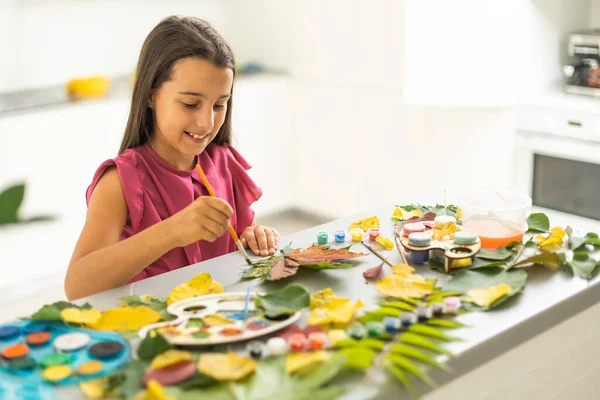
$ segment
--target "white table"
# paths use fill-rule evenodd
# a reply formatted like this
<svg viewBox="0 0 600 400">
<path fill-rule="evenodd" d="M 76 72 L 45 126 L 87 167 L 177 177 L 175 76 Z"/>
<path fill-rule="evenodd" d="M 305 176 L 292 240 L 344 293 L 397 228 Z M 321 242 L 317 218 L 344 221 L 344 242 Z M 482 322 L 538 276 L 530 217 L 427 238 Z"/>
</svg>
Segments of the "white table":
<svg viewBox="0 0 600 400">
<path fill-rule="evenodd" d="M 562 272 L 553 273 L 540 268 L 529 270 L 529 276 L 524 292 L 499 309 L 485 313 L 475 312 L 462 315 L 457 319 L 471 327 L 454 330 L 452 334 L 465 340 L 451 343 L 445 346 L 459 357 L 449 362 L 454 372 L 432 371 L 432 377 L 441 384 L 456 380 L 478 366 L 498 357 L 503 353 L 566 320 L 573 315 L 600 302 L 599 277 L 590 282 L 569 276 Z M 245 291 L 249 284 L 257 291 L 271 291 L 293 283 L 302 284 L 310 293 L 330 286 L 339 296 L 363 301 L 366 310 L 375 308 L 380 297 L 373 283 L 366 284 L 362 276 L 363 270 L 380 263 L 379 259 L 373 255 L 360 258 L 361 262 L 356 268 L 339 270 L 315 271 L 300 271 L 296 276 L 277 282 L 239 281 L 240 268 L 244 268 L 244 260 L 239 254 L 233 253 L 135 283 L 132 287 L 128 286 L 111 290 L 80 300 L 101 309 L 117 307 L 118 299 L 131 293 L 166 297 L 172 288 L 202 272 L 207 272 L 228 291 Z M 282 238 L 281 245 L 286 245 L 291 242 L 292 247 L 307 247 L 316 241 L 316 232 L 324 230 L 332 235 L 335 230 L 346 229 L 352 221 L 376 215 L 380 218 L 382 235 L 392 238 L 392 225 L 391 218 L 393 204 L 370 212 L 365 212 L 352 217 L 338 220 Z M 439 286 L 450 277 L 430 270 L 428 266 L 417 266 L 416 271 L 426 277 L 437 277 Z M 400 388 L 388 387 L 377 398 L 399 398 Z M 574 219 L 554 212 L 551 218 L 552 225 L 568 223 Z M 392 263 L 401 263 L 399 253 L 395 250 L 386 253 Z M 353 398 L 361 398 L 373 394 L 370 389 L 365 392 L 353 392 Z M 367 252 L 362 246 L 356 245 L 352 250 Z M 576 223 L 585 224 L 583 220 L 575 218 Z M 581 230 L 584 234 L 589 225 Z M 562 345 L 556 343 L 557 349 Z"/>
</svg>

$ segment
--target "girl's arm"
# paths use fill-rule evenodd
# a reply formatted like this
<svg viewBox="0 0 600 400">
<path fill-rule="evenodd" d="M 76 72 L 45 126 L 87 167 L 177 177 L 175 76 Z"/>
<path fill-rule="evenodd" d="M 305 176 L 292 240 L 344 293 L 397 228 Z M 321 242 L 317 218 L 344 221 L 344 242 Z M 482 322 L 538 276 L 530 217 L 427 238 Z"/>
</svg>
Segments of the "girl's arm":
<svg viewBox="0 0 600 400">
<path fill-rule="evenodd" d="M 123 241 L 118 241 L 128 218 L 128 211 L 120 179 L 116 168 L 110 168 L 104 174 L 95 188 L 90 200 L 86 221 L 75 248 L 65 278 L 65 293 L 69 300 L 75 299 L 122 285 L 144 268 L 176 245 L 168 231 L 168 224 L 157 224 Z"/>
<path fill-rule="evenodd" d="M 65 277 L 65 292 L 69 300 L 80 298 L 109 289 L 123 285 L 140 271 L 170 250 L 176 247 L 182 247 L 199 240 L 214 241 L 227 230 L 229 218 L 233 215 L 233 210 L 229 204 L 218 198 L 205 196 L 197 198 L 193 203 L 174 215 L 122 241 L 118 241 L 128 218 L 127 206 L 118 172 L 114 167 L 105 172 L 95 188 L 91 197 L 85 224 L 76 246 Z"/>
</svg>

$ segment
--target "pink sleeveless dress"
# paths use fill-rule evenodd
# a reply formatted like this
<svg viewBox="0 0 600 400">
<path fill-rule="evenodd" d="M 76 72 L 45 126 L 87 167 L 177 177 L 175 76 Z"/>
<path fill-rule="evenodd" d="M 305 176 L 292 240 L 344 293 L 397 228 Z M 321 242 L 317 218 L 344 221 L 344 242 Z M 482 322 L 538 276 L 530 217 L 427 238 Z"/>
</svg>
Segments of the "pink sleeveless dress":
<svg viewBox="0 0 600 400">
<path fill-rule="evenodd" d="M 169 217 L 191 204 L 197 197 L 209 195 L 196 170 L 179 170 L 166 163 L 147 143 L 139 147 L 128 150 L 114 159 L 107 160 L 98 168 L 86 193 L 86 197 L 88 206 L 94 189 L 107 168 L 116 166 L 122 185 L 128 209 L 129 217 L 119 240 L 124 240 Z M 245 171 L 251 167 L 234 148 L 228 145 L 210 144 L 198 157 L 198 162 L 204 171 L 216 195 L 229 203 L 235 211 L 230 221 L 238 235 L 253 222 L 254 212 L 249 206 L 261 197 L 262 192 Z M 235 251 L 237 247 L 227 232 L 214 242 L 198 241 L 182 248 L 174 248 L 135 275 L 128 283 L 134 282 Z"/>
</svg>

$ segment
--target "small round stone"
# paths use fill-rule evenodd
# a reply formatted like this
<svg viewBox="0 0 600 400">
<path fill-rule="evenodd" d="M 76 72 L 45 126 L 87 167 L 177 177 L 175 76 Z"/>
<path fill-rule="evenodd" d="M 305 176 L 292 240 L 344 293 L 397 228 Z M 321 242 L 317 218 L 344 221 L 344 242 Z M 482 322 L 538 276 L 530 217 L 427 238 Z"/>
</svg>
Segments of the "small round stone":
<svg viewBox="0 0 600 400">
<path fill-rule="evenodd" d="M 384 330 L 384 327 L 382 323 L 377 321 L 369 321 L 366 325 L 367 332 L 367 336 L 371 338 L 376 338 L 381 336 Z"/>
<path fill-rule="evenodd" d="M 347 332 L 350 337 L 354 339 L 359 340 L 363 339 L 366 335 L 365 329 L 361 326 L 354 326 L 349 328 Z"/>
<path fill-rule="evenodd" d="M 401 322 L 399 318 L 393 317 L 385 317 L 383 321 L 383 323 L 386 333 L 391 334 L 396 334 L 399 330 L 401 326 Z"/>
<path fill-rule="evenodd" d="M 264 347 L 263 343 L 262 343 L 258 341 L 253 341 L 248 343 L 247 348 L 249 354 L 252 358 L 259 359 L 261 356 L 263 352 L 263 347 Z"/>
<path fill-rule="evenodd" d="M 444 307 L 443 303 L 433 303 L 431 306 L 431 310 L 433 315 L 437 317 L 442 316 L 444 313 Z"/>
<path fill-rule="evenodd" d="M 285 339 L 278 337 L 275 337 L 268 339 L 266 345 L 272 355 L 282 355 L 287 353 L 289 349 L 289 346 Z"/>
<path fill-rule="evenodd" d="M 403 313 L 400 317 L 400 319 L 402 327 L 407 328 L 411 326 L 412 324 L 416 323 L 417 319 L 416 315 L 412 313 Z"/>
</svg>

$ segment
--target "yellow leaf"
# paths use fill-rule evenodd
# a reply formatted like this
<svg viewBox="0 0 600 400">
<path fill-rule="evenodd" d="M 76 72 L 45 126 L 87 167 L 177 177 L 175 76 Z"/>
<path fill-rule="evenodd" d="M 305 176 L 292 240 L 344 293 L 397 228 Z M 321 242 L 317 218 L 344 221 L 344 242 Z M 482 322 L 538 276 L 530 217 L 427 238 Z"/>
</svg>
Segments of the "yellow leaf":
<svg viewBox="0 0 600 400">
<path fill-rule="evenodd" d="M 160 321 L 162 319 L 160 314 L 146 306 L 131 307 L 126 307 L 111 309 L 103 311 L 100 319 L 96 322 L 92 324 L 87 324 L 91 329 L 118 331 L 136 331 L 147 325 Z"/>
<path fill-rule="evenodd" d="M 466 292 L 467 300 L 482 307 L 487 307 L 493 303 L 498 299 L 511 292 L 512 288 L 504 282 L 500 284 L 495 286 L 484 288 L 476 289 L 472 289 Z"/>
<path fill-rule="evenodd" d="M 457 259 L 453 260 L 450 265 L 450 268 L 461 268 L 470 266 L 472 263 L 472 259 L 469 257 L 465 257 L 467 258 Z"/>
<path fill-rule="evenodd" d="M 325 307 L 314 308 L 308 318 L 308 325 L 315 325 L 338 324 L 345 324 L 349 323 L 357 309 L 363 307 L 363 304 L 359 301 L 355 303 L 345 298 L 333 298 Z"/>
<path fill-rule="evenodd" d="M 407 211 L 400 207 L 395 207 L 395 208 L 392 215 L 392 219 L 401 221 L 402 220 L 407 220 L 413 217 L 422 217 L 422 211 L 417 209 L 416 209 L 412 211 Z"/>
<path fill-rule="evenodd" d="M 64 321 L 72 323 L 81 324 L 94 324 L 100 319 L 102 315 L 100 311 L 96 309 L 86 309 L 70 308 L 66 308 L 59 312 Z"/>
<path fill-rule="evenodd" d="M 414 270 L 414 268 L 406 264 L 397 264 L 392 267 L 392 273 L 399 276 L 403 277 L 407 277 L 413 274 Z"/>
<path fill-rule="evenodd" d="M 205 353 L 199 356 L 198 367 L 199 372 L 206 375 L 214 378 L 218 380 L 238 380 L 254 372 L 257 366 L 257 362 L 250 358 L 240 356 L 232 352 L 224 354 L 222 353 Z"/>
<path fill-rule="evenodd" d="M 547 238 L 542 235 L 537 236 L 542 236 L 543 240 L 539 244 L 541 248 L 547 251 L 557 251 L 561 249 L 563 245 L 563 239 L 567 232 L 560 227 L 554 227 L 551 231 Z"/>
<path fill-rule="evenodd" d="M 404 220 L 403 211 L 404 210 L 400 207 L 395 207 L 393 212 L 392 215 L 392 220 L 395 220 L 400 221 Z"/>
<path fill-rule="evenodd" d="M 373 228 L 379 228 L 379 220 L 377 216 L 372 217 L 360 220 L 357 222 L 352 222 L 348 228 L 351 232 L 351 230 L 357 228 L 361 228 L 365 233 L 368 229 Z"/>
<path fill-rule="evenodd" d="M 396 298 L 421 298 L 433 291 L 433 284 L 427 281 L 419 275 L 413 274 L 405 277 L 400 275 L 392 274 L 376 282 L 376 289 L 380 292 L 388 296 Z"/>
<path fill-rule="evenodd" d="M 456 219 L 459 220 L 461 220 L 462 214 L 462 209 L 459 207 L 457 207 L 456 215 Z"/>
<path fill-rule="evenodd" d="M 445 223 L 447 224 L 443 224 L 440 228 L 434 226 L 433 230 L 433 234 L 432 236 L 434 240 L 444 240 L 445 237 L 448 237 L 453 238 L 456 231 L 457 231 L 457 227 L 456 224 L 452 223 Z"/>
<path fill-rule="evenodd" d="M 147 390 L 138 398 L 146 400 L 176 400 L 172 397 L 167 395 L 164 390 L 163 386 L 155 380 L 150 380 L 147 386 Z M 137 400 L 137 396 L 136 399 Z"/>
<path fill-rule="evenodd" d="M 387 250 L 391 250 L 394 248 L 394 244 L 393 243 L 390 239 L 386 238 L 385 239 L 382 235 L 378 235 L 376 238 L 376 242 L 382 246 Z"/>
<path fill-rule="evenodd" d="M 306 372 L 320 364 L 331 359 L 333 353 L 323 350 L 311 352 L 292 352 L 287 354 L 286 361 L 286 371 L 290 374 L 300 371 Z"/>
<path fill-rule="evenodd" d="M 210 326 L 210 327 L 230 324 L 234 323 L 234 321 L 220 314 L 211 314 L 203 317 L 202 318 L 203 322 Z"/>
<path fill-rule="evenodd" d="M 174 288 L 167 297 L 166 301 L 169 306 L 172 303 L 190 298 L 211 294 L 223 293 L 224 291 L 223 287 L 218 282 L 214 281 L 208 273 L 201 273 L 192 279 Z"/>
<path fill-rule="evenodd" d="M 173 365 L 177 364 L 184 361 L 190 361 L 192 357 L 190 352 L 187 351 L 175 350 L 172 349 L 167 351 L 156 356 L 153 360 L 150 366 L 151 369 L 158 369 L 167 367 Z"/>
<path fill-rule="evenodd" d="M 97 399 L 106 398 L 104 392 L 108 384 L 108 377 L 102 377 L 104 378 L 95 379 L 86 381 L 79 383 L 79 387 L 87 398 L 93 399 Z"/>
<path fill-rule="evenodd" d="M 310 309 L 318 308 L 322 308 L 328 305 L 331 301 L 331 300 L 339 298 L 335 294 L 331 288 L 327 288 L 313 294 L 310 299 Z"/>
</svg>

